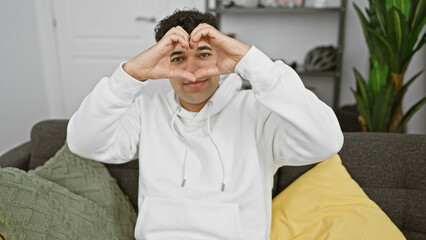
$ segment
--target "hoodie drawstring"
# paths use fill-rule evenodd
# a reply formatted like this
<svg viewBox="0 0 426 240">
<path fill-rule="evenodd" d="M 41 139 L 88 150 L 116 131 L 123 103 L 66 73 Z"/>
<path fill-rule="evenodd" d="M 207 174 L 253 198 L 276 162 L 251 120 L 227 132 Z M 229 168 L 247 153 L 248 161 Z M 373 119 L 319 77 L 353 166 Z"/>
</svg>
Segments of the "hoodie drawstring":
<svg viewBox="0 0 426 240">
<path fill-rule="evenodd" d="M 210 111 L 212 104 L 212 102 L 210 101 L 208 102 L 207 117 L 207 125 L 208 135 L 210 139 L 213 144 L 214 145 L 219 157 L 222 169 L 222 178 L 221 191 L 223 192 L 225 189 L 225 171 L 222 157 L 217 145 L 213 139 L 211 132 L 210 125 Z"/>
<path fill-rule="evenodd" d="M 184 187 L 186 182 L 187 176 L 187 166 L 186 159 L 187 161 L 187 156 L 190 146 L 187 140 L 176 131 L 174 127 L 174 123 L 176 118 L 178 114 L 181 110 L 181 107 L 179 107 L 175 112 L 172 118 L 171 124 L 171 128 L 174 134 L 185 144 L 186 148 L 185 153 L 183 167 L 182 172 L 182 181 L 181 186 Z"/>
<path fill-rule="evenodd" d="M 182 180 L 181 187 L 184 187 L 187 179 L 187 157 L 190 146 L 187 140 L 181 135 L 176 131 L 174 124 L 179 112 L 181 111 L 181 107 L 179 106 L 175 112 L 172 118 L 171 123 L 171 128 L 174 134 L 184 143 L 186 147 L 183 166 L 182 173 Z M 220 188 L 222 192 L 225 190 L 225 170 L 223 160 L 220 152 L 217 146 L 217 145 L 213 139 L 210 126 L 210 109 L 212 105 L 212 101 L 210 101 L 206 104 L 208 104 L 207 109 L 207 127 L 208 135 L 210 140 L 213 144 L 218 154 L 222 169 L 222 181 L 221 186 Z"/>
</svg>

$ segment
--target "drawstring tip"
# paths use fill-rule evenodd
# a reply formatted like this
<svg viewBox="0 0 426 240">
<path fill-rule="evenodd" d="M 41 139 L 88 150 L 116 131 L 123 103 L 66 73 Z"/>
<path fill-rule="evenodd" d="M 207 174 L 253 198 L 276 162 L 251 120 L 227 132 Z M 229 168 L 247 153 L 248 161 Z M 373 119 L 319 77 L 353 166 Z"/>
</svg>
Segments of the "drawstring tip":
<svg viewBox="0 0 426 240">
<path fill-rule="evenodd" d="M 225 189 L 225 185 L 226 184 L 222 183 L 221 191 L 223 192 Z"/>
<path fill-rule="evenodd" d="M 182 187 L 184 187 L 186 182 L 186 179 L 183 179 L 181 186 Z"/>
</svg>

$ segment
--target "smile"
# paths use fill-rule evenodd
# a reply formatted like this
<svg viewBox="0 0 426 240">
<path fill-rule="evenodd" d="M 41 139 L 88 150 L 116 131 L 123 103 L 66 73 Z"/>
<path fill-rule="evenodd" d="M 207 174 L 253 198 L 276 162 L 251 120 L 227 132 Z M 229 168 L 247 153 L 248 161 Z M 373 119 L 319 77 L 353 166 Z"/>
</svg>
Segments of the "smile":
<svg viewBox="0 0 426 240">
<path fill-rule="evenodd" d="M 206 80 L 196 80 L 198 81 L 184 83 L 184 85 L 185 85 L 190 88 L 198 88 L 204 85 L 204 83 L 209 79 L 204 79 Z"/>
</svg>

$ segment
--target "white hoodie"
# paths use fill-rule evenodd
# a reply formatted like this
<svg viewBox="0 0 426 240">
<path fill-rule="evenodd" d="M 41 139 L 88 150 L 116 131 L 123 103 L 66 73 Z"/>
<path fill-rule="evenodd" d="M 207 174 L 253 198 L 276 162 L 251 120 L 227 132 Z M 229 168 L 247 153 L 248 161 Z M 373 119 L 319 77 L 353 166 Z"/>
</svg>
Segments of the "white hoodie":
<svg viewBox="0 0 426 240">
<path fill-rule="evenodd" d="M 67 139 L 69 147 L 75 154 L 107 163 L 123 163 L 139 157 L 139 212 L 135 232 L 136 239 L 159 240 L 188 240 L 223 239 L 264 240 L 269 239 L 271 216 L 271 190 L 273 186 L 273 175 L 280 166 L 312 164 L 328 158 L 339 151 L 343 143 L 343 136 L 334 112 L 303 86 L 302 82 L 294 70 L 280 61 L 273 62 L 263 53 L 253 46 L 237 65 L 234 73 L 221 77 L 221 85 L 200 112 L 190 112 L 181 107 L 173 91 L 166 95 L 156 95 L 151 98 L 141 95 L 136 98 L 137 92 L 149 82 L 140 82 L 127 75 L 120 66 L 111 77 L 103 78 L 86 98 L 69 122 Z M 250 81 L 253 90 L 241 90 L 242 77 Z"/>
</svg>

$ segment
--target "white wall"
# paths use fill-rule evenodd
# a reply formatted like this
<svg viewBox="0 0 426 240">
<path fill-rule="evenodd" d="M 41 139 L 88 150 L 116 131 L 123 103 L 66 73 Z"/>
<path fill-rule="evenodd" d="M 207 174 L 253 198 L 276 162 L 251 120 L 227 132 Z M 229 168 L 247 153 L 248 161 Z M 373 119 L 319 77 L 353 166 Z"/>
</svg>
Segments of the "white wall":
<svg viewBox="0 0 426 240">
<path fill-rule="evenodd" d="M 0 5 L 0 70 L 1 74 L 0 85 L 0 154 L 13 147 L 28 140 L 30 132 L 31 126 L 40 120 L 45 119 L 49 116 L 46 98 L 46 90 L 43 79 L 42 65 L 39 39 L 35 11 L 34 0 L 1 0 Z"/>
</svg>

